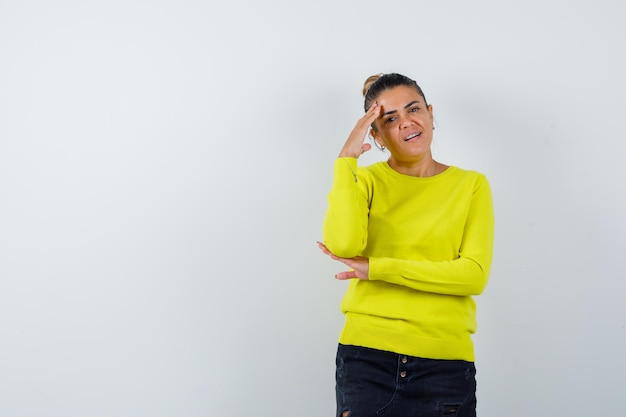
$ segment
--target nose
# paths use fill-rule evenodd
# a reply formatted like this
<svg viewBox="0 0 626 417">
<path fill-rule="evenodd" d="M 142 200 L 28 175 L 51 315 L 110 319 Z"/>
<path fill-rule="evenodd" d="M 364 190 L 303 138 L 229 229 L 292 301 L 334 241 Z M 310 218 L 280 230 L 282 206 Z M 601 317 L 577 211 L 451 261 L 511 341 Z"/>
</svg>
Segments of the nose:
<svg viewBox="0 0 626 417">
<path fill-rule="evenodd" d="M 410 127 L 412 127 L 415 123 L 410 117 L 406 116 L 402 116 L 400 120 L 400 124 L 399 124 L 402 129 Z"/>
</svg>

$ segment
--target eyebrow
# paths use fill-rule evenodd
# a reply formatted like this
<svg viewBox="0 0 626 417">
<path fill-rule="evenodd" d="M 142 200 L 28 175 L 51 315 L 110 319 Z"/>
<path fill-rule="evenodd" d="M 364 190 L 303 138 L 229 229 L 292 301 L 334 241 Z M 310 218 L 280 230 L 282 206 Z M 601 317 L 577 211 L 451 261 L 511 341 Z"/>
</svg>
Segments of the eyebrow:
<svg viewBox="0 0 626 417">
<path fill-rule="evenodd" d="M 404 106 L 404 109 L 406 109 L 414 105 L 415 104 L 419 104 L 419 100 L 415 100 L 411 102 Z M 397 110 L 393 110 L 386 112 L 380 116 L 381 118 L 385 116 L 390 114 L 397 113 Z"/>
</svg>

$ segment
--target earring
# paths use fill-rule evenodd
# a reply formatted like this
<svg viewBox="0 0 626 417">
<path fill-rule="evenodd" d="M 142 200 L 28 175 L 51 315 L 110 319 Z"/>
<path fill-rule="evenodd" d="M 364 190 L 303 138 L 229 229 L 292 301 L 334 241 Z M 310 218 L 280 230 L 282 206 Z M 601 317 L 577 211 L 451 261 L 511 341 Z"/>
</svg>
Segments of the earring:
<svg viewBox="0 0 626 417">
<path fill-rule="evenodd" d="M 435 126 L 433 124 L 432 129 L 433 130 L 435 130 Z"/>
<path fill-rule="evenodd" d="M 373 137 L 369 131 L 368 130 L 367 136 L 372 143 L 381 151 L 383 151 L 386 149 L 384 145 L 380 145 Z"/>
</svg>

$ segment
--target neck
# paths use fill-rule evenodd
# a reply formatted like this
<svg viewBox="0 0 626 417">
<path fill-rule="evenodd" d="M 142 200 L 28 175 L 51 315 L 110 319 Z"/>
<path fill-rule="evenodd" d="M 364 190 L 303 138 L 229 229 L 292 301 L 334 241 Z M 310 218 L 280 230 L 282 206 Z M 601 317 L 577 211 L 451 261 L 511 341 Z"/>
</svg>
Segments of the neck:
<svg viewBox="0 0 626 417">
<path fill-rule="evenodd" d="M 438 174 L 444 171 L 448 167 L 432 159 L 432 156 L 428 155 L 421 159 L 416 161 L 406 161 L 398 160 L 392 157 L 389 158 L 388 162 L 390 167 L 401 174 L 418 177 L 430 177 Z"/>
</svg>

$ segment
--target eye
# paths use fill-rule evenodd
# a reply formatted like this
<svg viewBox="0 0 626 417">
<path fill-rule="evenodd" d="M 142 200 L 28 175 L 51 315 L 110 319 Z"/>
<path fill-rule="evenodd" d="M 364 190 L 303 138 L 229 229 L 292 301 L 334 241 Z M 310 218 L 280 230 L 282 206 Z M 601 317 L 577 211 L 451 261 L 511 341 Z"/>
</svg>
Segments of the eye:
<svg viewBox="0 0 626 417">
<path fill-rule="evenodd" d="M 390 117 L 385 120 L 385 124 L 388 124 L 394 122 L 396 119 L 396 117 Z"/>
<path fill-rule="evenodd" d="M 417 107 L 412 107 L 409 109 L 410 110 L 408 111 L 413 113 L 418 111 L 420 109 Z"/>
</svg>

